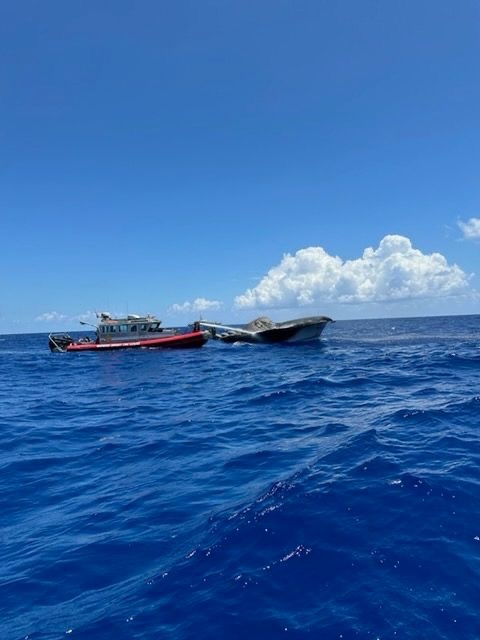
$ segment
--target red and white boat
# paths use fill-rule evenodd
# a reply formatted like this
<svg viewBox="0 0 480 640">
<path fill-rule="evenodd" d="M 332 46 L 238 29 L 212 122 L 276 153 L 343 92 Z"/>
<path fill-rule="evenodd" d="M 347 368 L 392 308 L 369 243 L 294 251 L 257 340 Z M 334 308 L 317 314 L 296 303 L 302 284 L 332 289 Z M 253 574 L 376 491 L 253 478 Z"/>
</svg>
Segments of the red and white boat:
<svg viewBox="0 0 480 640">
<path fill-rule="evenodd" d="M 129 315 L 125 318 L 113 318 L 107 313 L 98 313 L 99 321 L 97 326 L 92 325 L 96 331 L 96 335 L 94 339 L 88 336 L 75 340 L 69 335 L 65 333 L 50 333 L 48 341 L 49 347 L 52 352 L 108 351 L 129 348 L 195 348 L 203 346 L 208 339 L 209 333 L 200 329 L 199 323 L 194 323 L 193 327 L 185 331 L 177 328 L 161 328 L 161 321 L 153 316 L 147 316 Z"/>
</svg>

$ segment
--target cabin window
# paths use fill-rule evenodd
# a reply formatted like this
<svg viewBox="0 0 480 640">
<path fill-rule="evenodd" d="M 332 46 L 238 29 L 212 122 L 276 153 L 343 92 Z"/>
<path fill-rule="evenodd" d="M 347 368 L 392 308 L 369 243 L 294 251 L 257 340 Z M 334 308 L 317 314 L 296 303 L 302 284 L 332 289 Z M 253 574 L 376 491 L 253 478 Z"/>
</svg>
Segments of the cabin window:
<svg viewBox="0 0 480 640">
<path fill-rule="evenodd" d="M 151 323 L 150 327 L 149 328 L 149 332 L 154 332 L 158 330 L 159 323 Z"/>
<path fill-rule="evenodd" d="M 128 330 L 127 325 L 125 324 L 121 324 L 123 325 L 118 325 L 118 331 L 122 333 L 126 333 Z"/>
<path fill-rule="evenodd" d="M 137 324 L 136 326 L 135 324 L 130 326 L 130 331 L 133 332 L 137 332 L 138 328 L 137 330 Z"/>
<path fill-rule="evenodd" d="M 141 331 L 147 331 L 148 329 L 148 325 L 144 324 L 142 324 L 141 327 Z"/>
<path fill-rule="evenodd" d="M 109 333 L 114 333 L 115 331 L 115 326 L 113 325 L 111 325 L 108 327 Z"/>
</svg>

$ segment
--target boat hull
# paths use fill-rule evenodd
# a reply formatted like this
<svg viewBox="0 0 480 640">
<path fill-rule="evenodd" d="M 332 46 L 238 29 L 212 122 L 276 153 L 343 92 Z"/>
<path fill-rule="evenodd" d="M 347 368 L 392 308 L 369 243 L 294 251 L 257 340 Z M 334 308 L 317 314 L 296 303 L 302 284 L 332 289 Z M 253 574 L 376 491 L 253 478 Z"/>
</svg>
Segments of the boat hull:
<svg viewBox="0 0 480 640">
<path fill-rule="evenodd" d="M 122 342 L 105 342 L 101 343 L 95 342 L 72 342 L 61 349 L 50 348 L 55 351 L 74 352 L 97 351 L 113 351 L 121 349 L 156 348 L 168 348 L 172 349 L 193 348 L 197 348 L 201 347 L 207 342 L 208 336 L 207 332 L 201 331 L 195 331 L 171 336 L 137 340 L 133 340 Z"/>
<path fill-rule="evenodd" d="M 302 319 L 289 321 L 281 323 L 272 323 L 272 327 L 254 331 L 246 331 L 231 329 L 223 333 L 215 333 L 215 338 L 226 343 L 244 342 L 256 344 L 261 343 L 269 344 L 280 343 L 295 343 L 311 341 L 318 339 L 321 335 L 326 325 L 333 321 L 329 318 L 323 317 L 313 317 Z"/>
</svg>

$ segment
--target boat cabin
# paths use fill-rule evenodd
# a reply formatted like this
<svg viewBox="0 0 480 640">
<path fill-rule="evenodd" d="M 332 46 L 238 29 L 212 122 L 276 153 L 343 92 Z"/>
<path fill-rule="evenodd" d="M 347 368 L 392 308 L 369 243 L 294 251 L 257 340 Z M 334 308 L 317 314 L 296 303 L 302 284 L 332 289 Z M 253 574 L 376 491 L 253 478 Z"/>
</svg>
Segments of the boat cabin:
<svg viewBox="0 0 480 640">
<path fill-rule="evenodd" d="M 104 312 L 98 315 L 100 320 L 97 326 L 97 342 L 102 343 L 135 341 L 152 338 L 172 336 L 177 334 L 175 329 L 161 327 L 161 321 L 153 316 L 128 315 L 126 318 L 112 318 L 109 314 Z"/>
</svg>

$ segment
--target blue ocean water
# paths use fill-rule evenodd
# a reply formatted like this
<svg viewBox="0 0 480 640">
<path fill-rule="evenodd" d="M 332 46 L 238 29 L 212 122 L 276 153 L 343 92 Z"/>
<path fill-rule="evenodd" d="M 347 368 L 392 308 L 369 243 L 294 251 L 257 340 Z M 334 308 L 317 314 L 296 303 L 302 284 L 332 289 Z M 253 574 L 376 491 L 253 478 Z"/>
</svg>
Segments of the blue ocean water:
<svg viewBox="0 0 480 640">
<path fill-rule="evenodd" d="M 0 636 L 1 640 L 105 639 L 316 638 L 320 639 L 480 639 L 480 316 L 455 317 L 337 322 L 327 328 L 321 341 L 302 345 L 224 345 L 213 341 L 197 351 L 142 350 L 110 353 L 50 354 L 45 335 L 0 336 L 0 520 L 1 542 L 0 585 Z"/>
</svg>

